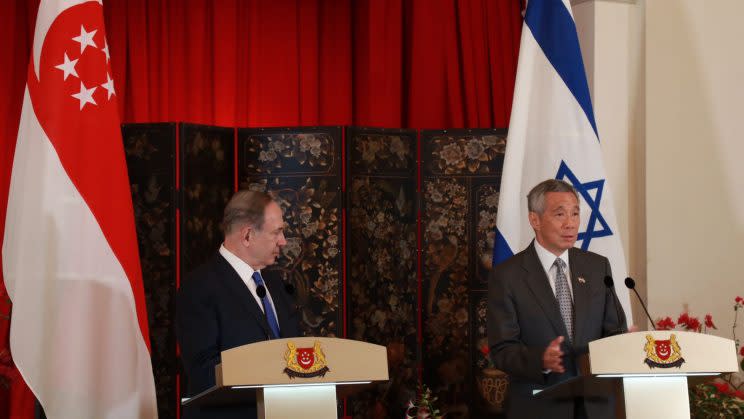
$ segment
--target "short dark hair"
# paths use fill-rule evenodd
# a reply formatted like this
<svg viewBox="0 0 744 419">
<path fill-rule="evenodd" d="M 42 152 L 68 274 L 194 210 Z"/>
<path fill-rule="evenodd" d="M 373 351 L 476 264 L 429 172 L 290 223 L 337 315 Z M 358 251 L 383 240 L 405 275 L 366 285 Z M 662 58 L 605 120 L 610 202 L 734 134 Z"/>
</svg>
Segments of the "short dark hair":
<svg viewBox="0 0 744 419">
<path fill-rule="evenodd" d="M 542 214 L 545 208 L 545 194 L 549 192 L 572 192 L 579 202 L 579 197 L 577 192 L 572 185 L 564 181 L 555 179 L 547 179 L 531 189 L 527 196 L 528 207 L 528 211 L 537 213 L 538 214 Z"/>
<path fill-rule="evenodd" d="M 274 202 L 274 198 L 269 194 L 265 192 L 246 190 L 240 190 L 235 193 L 228 202 L 225 208 L 222 222 L 222 226 L 225 236 L 238 226 L 248 224 L 259 230 L 263 227 L 265 209 L 269 203 Z"/>
</svg>

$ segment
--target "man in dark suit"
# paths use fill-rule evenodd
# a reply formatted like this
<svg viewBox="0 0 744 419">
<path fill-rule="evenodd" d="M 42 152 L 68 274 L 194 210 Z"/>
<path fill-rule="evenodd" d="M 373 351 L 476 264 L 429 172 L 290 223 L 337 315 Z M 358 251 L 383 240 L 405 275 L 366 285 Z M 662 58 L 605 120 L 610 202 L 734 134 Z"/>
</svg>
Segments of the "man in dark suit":
<svg viewBox="0 0 744 419">
<path fill-rule="evenodd" d="M 606 399 L 586 399 L 580 398 L 557 401 L 545 400 L 534 398 L 532 393 L 578 375 L 577 356 L 588 352 L 588 342 L 597 339 L 626 331 L 625 317 L 617 299 L 604 283 L 604 277 L 612 274 L 606 257 L 572 247 L 576 243 L 580 221 L 578 195 L 571 185 L 551 178 L 535 186 L 528 195 L 529 221 L 535 233 L 535 239 L 526 249 L 492 269 L 489 280 L 488 338 L 494 365 L 510 376 L 509 398 L 507 402 L 507 416 L 514 418 L 551 418 L 614 417 L 613 397 L 609 394 Z"/>
<path fill-rule="evenodd" d="M 262 269 L 274 263 L 286 241 L 283 232 L 284 225 L 281 209 L 269 194 L 253 191 L 239 191 L 230 200 L 225 209 L 223 221 L 224 241 L 219 250 L 211 259 L 188 276 L 178 293 L 177 302 L 176 330 L 181 352 L 181 357 L 188 380 L 187 394 L 190 398 L 215 385 L 215 366 L 220 363 L 221 351 L 243 345 L 271 339 L 300 336 L 299 314 L 281 279 Z M 257 417 L 256 406 L 243 405 L 220 408 L 207 408 L 185 407 L 183 418 L 244 418 Z"/>
</svg>

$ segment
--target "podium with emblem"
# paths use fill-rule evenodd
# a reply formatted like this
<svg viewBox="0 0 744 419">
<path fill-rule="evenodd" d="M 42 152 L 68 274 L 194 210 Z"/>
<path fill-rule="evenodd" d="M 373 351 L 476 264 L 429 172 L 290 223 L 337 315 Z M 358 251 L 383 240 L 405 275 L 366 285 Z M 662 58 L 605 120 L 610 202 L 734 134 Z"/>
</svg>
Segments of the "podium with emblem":
<svg viewBox="0 0 744 419">
<path fill-rule="evenodd" d="M 387 349 L 383 346 L 346 339 L 315 337 L 277 339 L 237 347 L 221 352 L 221 363 L 216 368 L 216 385 L 194 397 L 184 401 L 183 405 L 218 406 L 256 402 L 259 417 L 268 419 L 301 417 L 306 418 L 337 418 L 337 393 L 342 387 L 346 389 L 371 383 L 388 380 Z"/>
<path fill-rule="evenodd" d="M 736 348 L 733 340 L 700 333 L 677 331 L 647 331 L 621 334 L 589 342 L 589 367 L 590 375 L 576 378 L 549 388 L 537 395 L 542 398 L 587 396 L 591 397 L 612 391 L 612 380 L 621 380 L 626 418 L 650 418 L 654 417 L 689 418 L 690 413 L 687 376 L 718 375 L 718 374 L 738 371 Z"/>
</svg>

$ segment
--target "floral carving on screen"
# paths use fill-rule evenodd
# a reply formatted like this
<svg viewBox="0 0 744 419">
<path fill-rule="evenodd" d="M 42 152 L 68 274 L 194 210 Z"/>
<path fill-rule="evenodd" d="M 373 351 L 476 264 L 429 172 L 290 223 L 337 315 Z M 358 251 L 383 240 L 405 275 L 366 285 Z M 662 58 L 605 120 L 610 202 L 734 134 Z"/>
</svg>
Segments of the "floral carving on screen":
<svg viewBox="0 0 744 419">
<path fill-rule="evenodd" d="M 327 133 L 273 133 L 264 135 L 254 134 L 247 137 L 244 143 L 244 159 L 245 165 L 243 169 L 253 174 L 285 174 L 288 170 L 295 171 L 329 173 L 336 158 L 334 137 Z"/>
<path fill-rule="evenodd" d="M 350 262 L 351 293 L 358 312 L 351 318 L 358 338 L 367 337 L 379 342 L 398 340 L 415 333 L 415 324 L 411 318 L 415 312 L 414 304 L 410 297 L 416 293 L 415 263 L 416 237 L 413 191 L 400 181 L 384 179 L 359 178 L 353 179 L 351 189 L 350 244 L 355 250 Z"/>
<path fill-rule="evenodd" d="M 270 270 L 279 270 L 285 281 L 294 285 L 298 304 L 302 311 L 302 327 L 306 335 L 334 337 L 338 335 L 339 314 L 341 241 L 340 236 L 340 197 L 338 179 L 330 177 L 307 177 L 303 178 L 291 177 L 277 177 L 272 179 L 260 178 L 247 179 L 241 185 L 242 189 L 265 191 L 273 193 L 284 212 L 286 245 L 276 263 Z"/>
<path fill-rule="evenodd" d="M 506 135 L 490 134 L 486 135 L 464 135 L 460 136 L 450 135 L 442 135 L 431 137 L 429 146 L 431 153 L 432 159 L 429 163 L 429 168 L 432 173 L 441 175 L 460 174 L 485 174 L 501 172 L 506 143 Z"/>
<path fill-rule="evenodd" d="M 476 271 L 475 279 L 480 283 L 479 287 L 487 288 L 488 275 L 492 265 L 493 253 L 499 196 L 499 184 L 483 184 L 476 187 L 475 193 L 476 217 L 475 223 Z"/>
<path fill-rule="evenodd" d="M 424 365 L 432 367 L 424 369 L 424 382 L 430 385 L 445 406 L 444 411 L 455 417 L 468 411 L 466 401 L 458 397 L 468 386 L 467 380 L 469 365 L 468 344 L 468 254 L 469 248 L 466 223 L 470 216 L 466 184 L 464 180 L 453 178 L 438 178 L 424 181 L 425 204 L 424 229 L 424 260 L 423 275 L 425 295 L 424 319 Z"/>
<path fill-rule="evenodd" d="M 407 399 L 415 395 L 416 383 L 415 365 L 416 361 L 416 219 L 413 181 L 408 179 L 395 179 L 375 177 L 354 177 L 351 182 L 350 193 L 349 248 L 353 250 L 349 259 L 348 311 L 350 338 L 387 346 L 390 369 L 390 381 L 379 386 L 376 392 L 366 392 L 353 398 L 352 413 L 354 417 L 396 416 Z"/>
<path fill-rule="evenodd" d="M 488 306 L 487 294 L 484 292 L 479 295 L 474 295 L 473 324 L 474 335 L 473 337 L 474 347 L 471 352 L 474 360 L 474 367 L 480 370 L 490 366 L 490 362 L 485 353 L 479 349 L 484 347 L 488 347 L 487 330 L 487 304 Z"/>
<path fill-rule="evenodd" d="M 415 167 L 415 137 L 407 135 L 393 135 L 366 133 L 360 133 L 353 138 L 354 144 L 351 150 L 351 165 L 358 168 L 365 173 L 371 173 L 378 174 L 382 172 L 393 173 L 402 171 L 411 172 Z"/>
</svg>

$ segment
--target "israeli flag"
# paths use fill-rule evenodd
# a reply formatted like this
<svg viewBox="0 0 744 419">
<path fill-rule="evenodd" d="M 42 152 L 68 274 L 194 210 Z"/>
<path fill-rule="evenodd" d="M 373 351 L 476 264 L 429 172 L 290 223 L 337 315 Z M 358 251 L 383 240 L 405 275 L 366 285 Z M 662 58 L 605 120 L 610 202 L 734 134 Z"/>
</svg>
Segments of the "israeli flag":
<svg viewBox="0 0 744 419">
<path fill-rule="evenodd" d="M 535 235 L 528 221 L 526 197 L 530 189 L 545 179 L 554 178 L 566 181 L 575 187 L 581 198 L 581 224 L 576 246 L 609 257 L 618 297 L 626 313 L 631 313 L 628 289 L 620 285 L 627 274 L 627 270 L 610 190 L 606 181 L 599 140 L 575 25 L 568 0 L 529 0 L 525 13 L 511 116 L 500 193 L 494 249 L 494 266 L 527 247 Z"/>
</svg>

